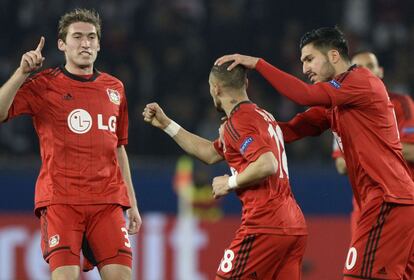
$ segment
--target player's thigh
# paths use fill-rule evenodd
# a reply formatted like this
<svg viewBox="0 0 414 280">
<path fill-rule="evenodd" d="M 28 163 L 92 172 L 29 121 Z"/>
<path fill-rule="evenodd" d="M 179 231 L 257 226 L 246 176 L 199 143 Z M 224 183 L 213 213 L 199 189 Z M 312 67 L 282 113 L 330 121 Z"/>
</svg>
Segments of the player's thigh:
<svg viewBox="0 0 414 280">
<path fill-rule="evenodd" d="M 52 205 L 40 210 L 41 215 L 40 219 L 41 227 L 41 246 L 44 259 L 49 263 L 50 271 L 53 271 L 62 266 L 80 266 L 80 251 L 84 226 L 82 223 L 83 219 L 82 209 L 77 209 L 69 205 Z"/>
<path fill-rule="evenodd" d="M 131 244 L 129 239 L 122 207 L 118 205 L 106 205 L 102 206 L 98 206 L 99 210 L 89 222 L 86 232 L 83 248 L 85 257 L 89 260 L 100 269 L 109 264 L 118 264 L 130 267 L 132 266 L 132 257 Z"/>
<path fill-rule="evenodd" d="M 104 266 L 100 269 L 100 273 L 102 280 L 130 280 L 132 277 L 132 271 L 130 267 L 124 265 L 114 264 L 109 264 Z"/>
<path fill-rule="evenodd" d="M 294 236 L 290 238 L 296 238 L 296 243 L 292 244 L 291 249 L 287 252 L 283 261 L 279 269 L 272 277 L 272 279 L 279 280 L 297 280 L 301 279 L 302 265 L 303 258 L 306 248 L 307 240 L 307 236 Z"/>
<path fill-rule="evenodd" d="M 78 266 L 62 266 L 57 268 L 52 272 L 51 277 L 52 280 L 72 280 L 79 279 L 80 273 L 80 267 Z"/>
<path fill-rule="evenodd" d="M 384 279 L 403 279 L 404 271 L 409 264 L 412 257 L 411 247 L 414 241 L 414 210 L 414 206 L 406 206 L 387 203 L 375 203 L 368 205 L 362 211 L 358 226 L 353 234 L 352 241 L 346 259 L 344 270 L 344 279 L 348 277 L 360 279 L 369 279 L 373 278 Z"/>
<path fill-rule="evenodd" d="M 285 257 L 296 243 L 297 239 L 295 236 L 286 236 L 270 234 L 252 234 L 250 235 L 238 234 L 227 249 L 225 251 L 217 272 L 217 279 L 231 279 L 235 278 L 240 279 L 272 279 L 282 264 Z"/>
</svg>

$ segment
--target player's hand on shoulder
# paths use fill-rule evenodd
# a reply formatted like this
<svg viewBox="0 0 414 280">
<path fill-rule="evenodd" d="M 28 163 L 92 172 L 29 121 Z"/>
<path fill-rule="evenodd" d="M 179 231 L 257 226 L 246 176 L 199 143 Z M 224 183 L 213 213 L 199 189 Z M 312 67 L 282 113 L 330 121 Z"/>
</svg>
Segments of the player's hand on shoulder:
<svg viewBox="0 0 414 280">
<path fill-rule="evenodd" d="M 46 39 L 42 36 L 36 48 L 36 49 L 27 52 L 22 56 L 20 64 L 20 69 L 23 74 L 29 74 L 32 72 L 37 70 L 42 67 L 43 62 L 45 59 L 42 55 L 42 50 L 44 46 L 45 40 Z"/>
<path fill-rule="evenodd" d="M 214 64 L 219 66 L 227 62 L 229 62 L 233 61 L 233 62 L 227 69 L 227 70 L 231 70 L 239 64 L 245 66 L 246 68 L 253 69 L 255 68 L 259 58 L 245 55 L 237 54 L 233 54 L 229 55 L 225 55 L 217 59 Z"/>
<path fill-rule="evenodd" d="M 155 103 L 150 103 L 146 105 L 142 114 L 144 118 L 144 121 L 149 123 L 155 127 L 157 127 L 161 129 L 163 129 L 167 127 L 171 121 L 166 115 L 162 109 L 158 104 L 154 102 Z"/>
<path fill-rule="evenodd" d="M 219 176 L 213 178 L 212 186 L 213 190 L 212 193 L 214 198 L 216 199 L 221 197 L 229 193 L 231 190 L 228 184 L 229 176 L 229 175 L 225 174 L 227 175 Z"/>
<path fill-rule="evenodd" d="M 129 220 L 128 225 L 128 234 L 132 235 L 138 233 L 140 228 L 142 224 L 142 220 L 137 207 L 132 207 L 127 210 L 127 215 Z"/>
</svg>

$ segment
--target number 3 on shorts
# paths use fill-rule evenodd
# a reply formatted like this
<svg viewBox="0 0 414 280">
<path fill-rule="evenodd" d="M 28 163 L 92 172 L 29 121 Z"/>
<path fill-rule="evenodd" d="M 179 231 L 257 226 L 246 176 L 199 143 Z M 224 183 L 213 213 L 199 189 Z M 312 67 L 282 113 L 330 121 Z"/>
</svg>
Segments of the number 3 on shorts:
<svg viewBox="0 0 414 280">
<path fill-rule="evenodd" d="M 223 271 L 224 273 L 228 273 L 232 268 L 232 260 L 233 260 L 235 256 L 233 251 L 229 249 L 228 249 L 226 250 L 225 250 L 223 258 L 221 261 L 219 268 L 219 270 Z"/>
<path fill-rule="evenodd" d="M 124 232 L 124 236 L 126 240 L 126 242 L 124 244 L 126 247 L 131 248 L 131 246 L 129 238 L 127 229 L 124 226 L 123 228 L 122 226 L 121 231 Z"/>
</svg>

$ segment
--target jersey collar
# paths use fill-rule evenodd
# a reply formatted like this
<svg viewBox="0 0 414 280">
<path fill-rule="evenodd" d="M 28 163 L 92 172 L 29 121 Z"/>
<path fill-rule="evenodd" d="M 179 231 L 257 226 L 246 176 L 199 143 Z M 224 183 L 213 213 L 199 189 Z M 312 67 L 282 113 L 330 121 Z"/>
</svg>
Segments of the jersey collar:
<svg viewBox="0 0 414 280">
<path fill-rule="evenodd" d="M 81 76 L 76 75 L 71 73 L 62 65 L 60 67 L 64 75 L 65 75 L 71 79 L 82 82 L 90 82 L 96 80 L 96 79 L 100 74 L 100 72 L 94 68 L 92 76 L 89 78 L 88 79 Z"/>
<path fill-rule="evenodd" d="M 249 100 L 244 100 L 246 101 L 242 101 L 235 105 L 235 106 L 230 113 L 229 116 L 232 116 L 235 112 L 239 110 L 240 106 L 243 104 L 248 104 L 253 103 Z"/>
</svg>

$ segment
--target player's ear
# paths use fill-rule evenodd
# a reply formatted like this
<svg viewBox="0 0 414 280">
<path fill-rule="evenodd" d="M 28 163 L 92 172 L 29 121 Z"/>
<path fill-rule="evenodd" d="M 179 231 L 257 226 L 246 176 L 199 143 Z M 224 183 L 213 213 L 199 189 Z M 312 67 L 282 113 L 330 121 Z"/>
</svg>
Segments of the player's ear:
<svg viewBox="0 0 414 280">
<path fill-rule="evenodd" d="M 328 51 L 328 57 L 329 61 L 333 64 L 335 64 L 339 62 L 341 57 L 339 52 L 337 50 L 333 49 Z"/>
<path fill-rule="evenodd" d="M 57 45 L 59 50 L 64 52 L 65 50 L 65 43 L 62 39 L 58 39 Z"/>
<path fill-rule="evenodd" d="M 100 42 L 98 40 L 97 51 L 98 53 L 100 50 Z"/>
<path fill-rule="evenodd" d="M 247 77 L 245 80 L 245 87 L 247 90 L 249 83 L 249 81 Z"/>
<path fill-rule="evenodd" d="M 219 95 L 221 91 L 220 87 L 218 83 L 214 83 L 213 86 L 213 93 L 216 97 L 217 96 Z"/>
</svg>

